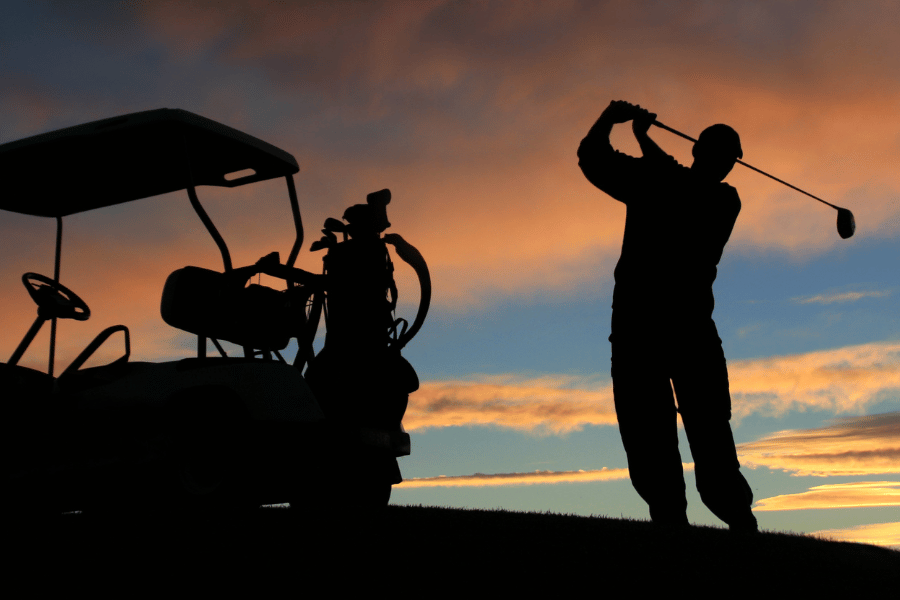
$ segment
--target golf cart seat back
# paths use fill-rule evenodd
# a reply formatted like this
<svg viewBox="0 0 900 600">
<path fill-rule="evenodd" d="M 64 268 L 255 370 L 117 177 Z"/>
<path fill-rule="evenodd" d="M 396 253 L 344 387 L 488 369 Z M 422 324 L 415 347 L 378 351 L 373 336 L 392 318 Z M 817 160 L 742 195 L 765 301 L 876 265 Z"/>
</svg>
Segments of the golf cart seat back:
<svg viewBox="0 0 900 600">
<path fill-rule="evenodd" d="M 227 341 L 240 346 L 260 350 L 274 351 L 283 349 L 288 345 L 291 330 L 291 316 L 284 293 L 268 287 L 253 284 L 246 287 L 227 274 L 191 266 L 174 271 L 168 278 L 164 287 L 161 304 L 161 316 L 168 325 L 196 335 Z"/>
</svg>

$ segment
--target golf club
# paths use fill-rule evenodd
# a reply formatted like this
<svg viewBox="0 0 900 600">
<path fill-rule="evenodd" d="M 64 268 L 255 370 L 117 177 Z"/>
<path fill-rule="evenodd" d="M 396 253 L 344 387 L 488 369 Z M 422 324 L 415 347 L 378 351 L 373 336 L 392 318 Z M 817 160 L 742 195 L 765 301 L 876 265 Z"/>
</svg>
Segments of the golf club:
<svg viewBox="0 0 900 600">
<path fill-rule="evenodd" d="M 842 239 L 850 238 L 854 234 L 856 226 L 854 217 L 850 210 L 836 206 L 791 184 L 784 181 L 740 160 L 736 162 L 772 179 L 823 203 L 837 210 L 837 229 L 839 234 Z M 696 143 L 697 140 L 659 122 L 654 120 L 652 124 L 692 142 Z"/>
</svg>

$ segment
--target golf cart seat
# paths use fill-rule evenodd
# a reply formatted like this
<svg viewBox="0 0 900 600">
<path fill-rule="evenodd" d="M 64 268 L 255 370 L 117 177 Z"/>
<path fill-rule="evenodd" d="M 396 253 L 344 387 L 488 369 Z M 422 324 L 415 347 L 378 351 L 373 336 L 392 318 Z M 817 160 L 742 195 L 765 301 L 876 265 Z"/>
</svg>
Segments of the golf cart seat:
<svg viewBox="0 0 900 600">
<path fill-rule="evenodd" d="M 161 304 L 161 316 L 167 324 L 187 332 L 218 340 L 224 340 L 240 346 L 259 350 L 276 351 L 284 349 L 289 342 L 291 329 L 291 318 L 284 293 L 268 287 L 252 284 L 243 288 L 243 282 L 223 273 L 197 267 L 189 266 L 173 272 L 168 278 L 164 287 Z"/>
</svg>

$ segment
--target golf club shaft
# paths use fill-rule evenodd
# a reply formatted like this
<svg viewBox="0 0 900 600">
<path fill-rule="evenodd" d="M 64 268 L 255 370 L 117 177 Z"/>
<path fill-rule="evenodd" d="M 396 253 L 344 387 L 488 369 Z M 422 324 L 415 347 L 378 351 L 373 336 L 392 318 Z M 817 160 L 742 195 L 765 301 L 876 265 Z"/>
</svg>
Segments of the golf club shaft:
<svg viewBox="0 0 900 600">
<path fill-rule="evenodd" d="M 736 162 L 776 181 L 823 203 L 839 211 L 840 208 L 822 199 L 799 188 L 778 178 L 740 160 L 737 160 Z M 678 131 L 655 120 L 652 124 L 690 141 L 696 143 L 697 140 Z"/>
</svg>

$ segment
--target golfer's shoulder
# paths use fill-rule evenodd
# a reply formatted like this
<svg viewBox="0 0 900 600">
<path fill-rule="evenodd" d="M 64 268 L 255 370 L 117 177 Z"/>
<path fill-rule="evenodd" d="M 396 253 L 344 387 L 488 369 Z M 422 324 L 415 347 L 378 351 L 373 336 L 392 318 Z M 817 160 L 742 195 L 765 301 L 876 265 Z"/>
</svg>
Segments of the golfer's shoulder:
<svg viewBox="0 0 900 600">
<path fill-rule="evenodd" d="M 681 172 L 690 172 L 689 168 L 679 163 L 677 159 L 671 155 L 660 149 L 648 154 L 644 154 L 641 158 L 645 163 L 659 169 L 666 169 Z"/>
<path fill-rule="evenodd" d="M 730 208 L 735 212 L 739 212 L 741 208 L 741 201 L 736 188 L 724 182 L 721 182 L 718 187 L 718 192 L 721 197 L 721 201 L 725 203 Z"/>
<path fill-rule="evenodd" d="M 579 165 L 586 174 L 590 172 L 616 178 L 626 178 L 635 176 L 645 170 L 644 162 L 638 157 L 634 157 L 614 149 L 607 141 L 602 140 L 598 141 L 585 138 L 580 146 L 578 151 Z"/>
<path fill-rule="evenodd" d="M 608 138 L 595 134 L 590 133 L 580 142 L 577 152 L 579 163 L 582 167 L 596 168 L 605 166 L 611 162 L 620 161 L 622 154 L 613 148 Z"/>
<path fill-rule="evenodd" d="M 659 152 L 649 155 L 645 155 L 642 159 L 648 168 L 662 175 L 666 175 L 676 181 L 684 180 L 686 182 L 691 180 L 693 176 L 689 167 L 683 165 L 674 157 L 664 152 Z"/>
<path fill-rule="evenodd" d="M 740 205 L 740 198 L 737 189 L 729 184 L 721 181 L 720 186 L 720 192 L 725 200 L 736 203 L 736 204 Z"/>
</svg>

